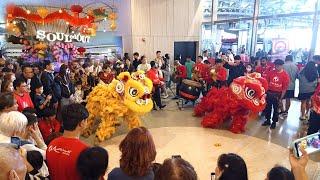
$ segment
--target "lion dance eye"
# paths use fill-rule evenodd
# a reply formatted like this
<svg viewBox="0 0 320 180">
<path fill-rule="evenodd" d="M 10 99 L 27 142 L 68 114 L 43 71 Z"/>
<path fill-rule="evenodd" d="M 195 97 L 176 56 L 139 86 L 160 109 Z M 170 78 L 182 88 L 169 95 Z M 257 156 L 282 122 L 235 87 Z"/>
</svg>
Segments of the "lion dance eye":
<svg viewBox="0 0 320 180">
<path fill-rule="evenodd" d="M 134 88 L 130 88 L 129 91 L 129 93 L 132 97 L 136 97 L 138 94 L 138 90 Z"/>
<path fill-rule="evenodd" d="M 245 90 L 246 94 L 247 98 L 248 96 L 248 99 L 253 99 L 255 94 L 255 90 L 246 88 L 246 92 Z"/>
<path fill-rule="evenodd" d="M 124 84 L 122 82 L 118 82 L 120 83 L 117 83 L 116 88 L 116 92 L 121 93 L 119 94 L 123 93 L 124 89 Z"/>
<path fill-rule="evenodd" d="M 145 75 L 144 74 L 140 74 L 139 77 L 139 79 L 145 79 Z"/>
</svg>

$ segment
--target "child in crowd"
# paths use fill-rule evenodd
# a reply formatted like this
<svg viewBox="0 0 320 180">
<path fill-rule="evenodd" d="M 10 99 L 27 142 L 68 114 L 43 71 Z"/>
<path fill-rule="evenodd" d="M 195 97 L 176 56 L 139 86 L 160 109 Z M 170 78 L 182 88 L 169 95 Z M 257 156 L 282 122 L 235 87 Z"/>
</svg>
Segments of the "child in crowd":
<svg viewBox="0 0 320 180">
<path fill-rule="evenodd" d="M 60 133 L 61 126 L 60 122 L 56 119 L 56 112 L 54 108 L 47 108 L 43 113 L 43 119 L 40 121 L 39 121 L 38 125 L 44 140 L 47 143 L 45 144 L 49 144 L 54 138 L 59 137 Z"/>
<path fill-rule="evenodd" d="M 37 114 L 37 115 L 40 119 L 43 115 L 43 111 L 51 106 L 50 104 L 51 104 L 50 102 L 52 98 L 52 95 L 47 95 L 46 97 L 43 93 L 43 85 L 40 83 L 36 83 L 35 88 L 35 92 L 34 101 L 35 107 Z"/>
<path fill-rule="evenodd" d="M 76 82 L 75 87 L 75 93 L 73 97 L 74 98 L 74 102 L 77 103 L 83 103 L 84 101 L 84 92 L 82 88 L 82 83 L 83 82 L 80 81 Z"/>
<path fill-rule="evenodd" d="M 251 64 L 247 64 L 246 67 L 245 74 L 244 72 L 245 75 L 249 74 L 253 72 L 253 65 Z"/>
<path fill-rule="evenodd" d="M 99 78 L 101 83 L 102 82 L 106 84 L 110 84 L 111 82 L 115 77 L 113 73 L 112 72 L 111 66 L 107 64 L 106 63 L 103 67 L 103 71 L 99 73 Z"/>
</svg>

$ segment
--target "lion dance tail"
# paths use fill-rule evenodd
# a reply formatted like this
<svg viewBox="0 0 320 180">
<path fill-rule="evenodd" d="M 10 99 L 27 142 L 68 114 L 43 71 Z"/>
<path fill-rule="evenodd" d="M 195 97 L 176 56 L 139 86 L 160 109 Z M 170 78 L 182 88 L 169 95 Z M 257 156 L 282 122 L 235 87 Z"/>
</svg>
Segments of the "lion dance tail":
<svg viewBox="0 0 320 180">
<path fill-rule="evenodd" d="M 216 101 L 217 92 L 220 91 L 214 87 L 213 86 L 209 92 L 208 92 L 206 96 L 202 97 L 202 98 L 199 104 L 196 105 L 194 109 L 194 115 L 199 117 L 204 116 L 206 112 L 208 112 L 212 111 L 214 106 L 213 106 Z"/>
</svg>

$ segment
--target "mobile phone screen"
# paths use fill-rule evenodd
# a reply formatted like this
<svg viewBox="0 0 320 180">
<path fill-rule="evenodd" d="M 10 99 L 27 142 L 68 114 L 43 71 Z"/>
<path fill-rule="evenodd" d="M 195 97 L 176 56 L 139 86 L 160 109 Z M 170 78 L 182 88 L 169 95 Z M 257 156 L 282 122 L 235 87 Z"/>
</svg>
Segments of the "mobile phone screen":
<svg viewBox="0 0 320 180">
<path fill-rule="evenodd" d="M 19 148 L 21 145 L 21 141 L 19 137 L 11 137 L 11 143 L 17 145 Z"/>
<path fill-rule="evenodd" d="M 319 136 L 320 136 L 318 133 L 313 136 L 311 136 L 307 138 L 295 143 L 295 146 L 298 157 L 300 157 L 302 154 L 300 150 L 299 150 L 300 148 L 305 149 L 308 154 L 310 154 L 312 153 L 320 150 L 320 140 Z"/>
<path fill-rule="evenodd" d="M 211 174 L 211 180 L 214 180 L 215 178 L 215 173 L 213 171 Z"/>
</svg>

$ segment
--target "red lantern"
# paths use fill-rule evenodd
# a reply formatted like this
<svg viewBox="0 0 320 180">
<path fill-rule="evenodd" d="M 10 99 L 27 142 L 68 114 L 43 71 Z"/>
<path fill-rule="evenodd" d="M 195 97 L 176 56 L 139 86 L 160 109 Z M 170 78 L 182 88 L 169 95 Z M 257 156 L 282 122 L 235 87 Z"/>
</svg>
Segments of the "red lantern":
<svg viewBox="0 0 320 180">
<path fill-rule="evenodd" d="M 86 49 L 83 47 L 79 47 L 77 50 L 81 56 L 85 53 L 83 52 L 86 52 Z"/>
<path fill-rule="evenodd" d="M 72 5 L 70 9 L 71 9 L 71 11 L 75 13 L 80 14 L 83 10 L 82 6 L 78 5 Z"/>
</svg>

